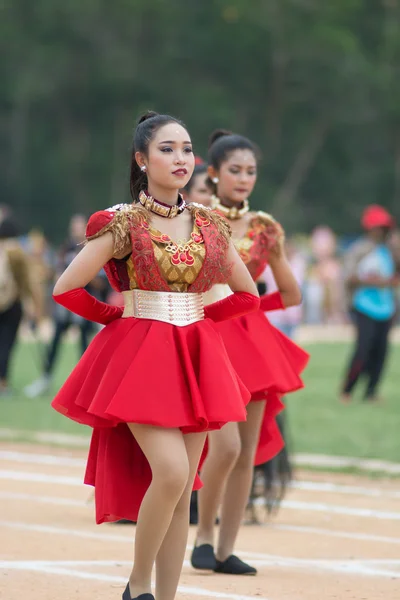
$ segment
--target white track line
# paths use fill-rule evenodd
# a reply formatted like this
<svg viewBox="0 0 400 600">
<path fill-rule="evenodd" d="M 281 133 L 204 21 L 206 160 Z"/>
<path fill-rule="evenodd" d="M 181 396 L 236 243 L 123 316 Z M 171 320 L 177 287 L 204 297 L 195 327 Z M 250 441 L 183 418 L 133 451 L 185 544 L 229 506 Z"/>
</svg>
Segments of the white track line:
<svg viewBox="0 0 400 600">
<path fill-rule="evenodd" d="M 375 517 L 381 519 L 389 519 L 400 520 L 400 513 L 353 508 L 320 503 L 313 503 L 296 501 L 284 500 L 281 505 L 286 508 L 300 510 L 314 510 L 320 512 L 332 511 L 338 514 L 344 514 L 365 517 Z M 56 475 L 41 473 L 7 470 L 0 470 L 0 480 L 22 481 L 36 483 L 47 483 L 52 485 L 83 486 L 83 480 L 79 477 Z M 330 484 L 326 484 L 324 491 L 337 491 Z M 356 492 L 360 495 L 366 495 L 361 488 Z M 263 503 L 262 498 L 258 502 Z"/>
<path fill-rule="evenodd" d="M 13 564 L 16 562 L 32 563 L 36 565 L 51 566 L 61 566 L 65 567 L 72 566 L 99 566 L 112 567 L 131 566 L 133 562 L 126 560 L 95 560 L 46 560 L 24 561 L 2 561 L 7 564 Z M 391 565 L 400 566 L 400 559 L 363 559 L 361 560 L 352 560 L 351 562 L 356 564 L 360 563 L 370 565 L 378 564 L 381 565 Z M 320 564 L 321 562 L 338 563 L 348 562 L 346 561 L 338 561 L 334 559 L 325 560 L 317 559 L 294 559 L 290 558 L 289 561 L 297 560 L 302 563 L 307 562 Z M 271 556 L 269 560 L 280 560 L 283 558 L 279 556 Z"/>
<path fill-rule="evenodd" d="M 75 507 L 82 507 L 89 505 L 83 501 L 67 498 L 56 497 L 42 496 L 38 496 L 24 493 L 14 492 L 4 492 L 0 491 L 0 499 L 15 500 L 20 500 L 39 503 L 42 504 L 48 504 Z"/>
<path fill-rule="evenodd" d="M 40 483 L 45 483 L 74 486 L 83 486 L 83 478 L 68 476 L 57 476 L 40 473 L 5 470 L 0 470 L 0 479 L 3 480 L 20 481 Z"/>
<path fill-rule="evenodd" d="M 297 510 L 317 512 L 321 512 L 366 518 L 373 518 L 381 520 L 400 520 L 400 512 L 389 511 L 385 511 L 370 509 L 355 508 L 333 504 L 284 500 L 282 503 L 282 508 L 293 510 Z M 63 476 L 53 476 L 41 474 L 16 472 L 10 471 L 0 471 L 0 479 L 16 481 L 25 481 L 39 483 L 47 483 L 53 485 L 83 486 L 82 481 L 78 478 Z M 50 499 L 47 497 L 47 503 L 51 503 Z M 262 498 L 259 502 L 262 503 Z M 44 499 L 42 502 L 46 503 Z"/>
<path fill-rule="evenodd" d="M 64 456 L 44 454 L 39 454 L 22 452 L 8 451 L 0 450 L 0 460 L 13 462 L 33 464 L 79 467 L 84 468 L 87 462 L 83 459 Z"/>
<path fill-rule="evenodd" d="M 342 531 L 333 530 L 321 528 L 303 526 L 272 524 L 268 524 L 264 527 L 285 531 L 308 534 L 313 534 L 346 539 L 368 541 L 376 543 L 384 543 L 400 545 L 400 538 Z M 21 493 L 7 492 L 0 492 L 0 499 L 22 500 L 32 502 L 65 506 L 83 507 L 88 506 L 84 502 L 66 498 L 55 497 L 39 496 Z"/>
<path fill-rule="evenodd" d="M 395 491 L 378 488 L 338 484 L 326 482 L 302 481 L 293 481 L 290 487 L 293 489 L 308 491 L 329 492 L 376 497 L 385 497 L 400 498 L 400 491 Z M 53 466 L 64 466 L 75 467 L 84 469 L 86 464 L 84 459 L 70 457 L 45 454 L 38 454 L 23 452 L 0 450 L 0 460 L 25 464 L 32 464 Z"/>
<path fill-rule="evenodd" d="M 73 569 L 69 569 L 61 567 L 55 567 L 33 561 L 21 561 L 17 562 L 7 561 L 0 561 L 0 568 L 5 569 L 12 569 L 25 571 L 29 570 L 41 573 L 73 577 L 81 579 L 100 581 L 118 584 L 122 586 L 126 585 L 126 579 L 118 576 L 109 575 L 102 573 L 94 573 Z M 255 600 L 255 596 L 250 596 L 226 593 L 195 587 L 181 585 L 178 588 L 178 592 L 185 594 L 214 598 L 218 598 L 230 600 Z M 257 596 L 257 600 L 268 600 L 268 598 Z"/>
<path fill-rule="evenodd" d="M 71 528 L 63 528 L 38 524 L 26 523 L 20 522 L 0 521 L 0 527 L 48 534 L 55 535 L 63 535 L 65 536 L 92 539 L 106 541 L 112 541 L 133 544 L 133 535 L 130 537 L 126 537 L 122 535 L 118 535 L 84 530 L 75 530 Z"/>
<path fill-rule="evenodd" d="M 294 464 L 298 465 L 305 468 L 310 467 L 329 468 L 342 469 L 351 467 L 367 471 L 371 471 L 391 474 L 400 475 L 400 463 L 396 463 L 377 459 L 364 459 L 355 457 L 337 456 L 318 454 L 297 453 L 292 457 Z M 0 440 L 12 440 L 16 438 L 20 438 L 32 440 L 41 443 L 49 443 L 64 446 L 88 448 L 90 441 L 90 436 L 83 436 L 49 432 L 21 431 L 10 429 L 0 429 Z"/>
<path fill-rule="evenodd" d="M 400 577 L 400 571 L 392 571 L 372 566 L 376 563 L 383 565 L 397 565 L 399 561 L 394 560 L 382 561 L 378 559 L 354 560 L 344 561 L 332 559 L 328 560 L 310 559 L 277 556 L 263 553 L 239 550 L 238 553 L 258 566 L 281 568 L 290 568 L 315 571 L 344 573 L 356 575 L 364 575 L 388 577 Z M 105 534 L 81 530 L 75 530 L 22 522 L 0 522 L 0 527 L 8 528 L 26 531 L 31 531 L 53 535 L 62 535 L 75 537 L 127 543 L 133 544 L 133 537 Z M 38 564 L 43 562 L 48 565 L 49 561 L 27 561 L 27 563 Z M 183 566 L 190 567 L 190 563 L 186 560 Z M 191 551 L 193 546 L 187 546 L 187 551 Z M 9 562 L 14 565 L 14 560 Z M 0 565 L 8 563 L 4 561 Z"/>
<path fill-rule="evenodd" d="M 326 482 L 298 481 L 294 481 L 290 486 L 292 489 L 308 491 L 326 492 L 341 493 L 345 494 L 366 496 L 373 497 L 400 498 L 400 491 L 394 491 L 390 490 L 357 486 L 330 483 Z"/>
<path fill-rule="evenodd" d="M 353 516 L 365 518 L 372 518 L 382 520 L 400 520 L 400 512 L 375 510 L 369 509 L 355 508 L 333 504 L 307 502 L 284 500 L 282 503 L 282 508 L 287 509 L 307 511 L 318 512 L 327 512 L 331 514 L 339 514 L 349 516 Z"/>
<path fill-rule="evenodd" d="M 373 561 L 364 561 L 358 560 L 354 561 L 328 560 L 302 559 L 269 555 L 265 555 L 265 560 L 252 560 L 256 566 L 264 567 L 290 569 L 325 573 L 338 573 L 350 575 L 357 575 L 395 579 L 400 578 L 400 571 L 395 571 L 379 568 L 374 568 Z M 65 568 L 58 561 L 54 563 L 47 561 L 0 561 L 0 569 L 23 569 L 63 575 L 68 575 L 88 579 L 99 579 L 97 573 Z M 214 591 L 206 590 L 199 588 L 189 588 L 181 585 L 180 591 L 197 595 L 211 596 L 225 598 L 231 598 L 247 600 L 250 596 L 242 596 L 227 594 L 216 596 Z M 101 573 L 101 578 L 106 577 L 108 581 L 124 580 L 115 576 Z M 110 561 L 108 565 L 125 565 L 130 563 Z M 184 560 L 184 567 L 190 567 L 190 561 Z M 101 560 L 99 566 L 105 566 Z M 75 565 L 80 566 L 78 560 Z M 88 566 L 87 561 L 82 564 Z M 94 561 L 90 566 L 95 565 Z"/>
<path fill-rule="evenodd" d="M 278 524 L 273 524 L 270 528 L 285 531 L 299 533 L 321 535 L 329 537 L 334 537 L 355 540 L 375 542 L 379 543 L 400 544 L 400 538 L 389 537 L 370 534 L 332 530 L 328 529 L 312 527 Z"/>
</svg>

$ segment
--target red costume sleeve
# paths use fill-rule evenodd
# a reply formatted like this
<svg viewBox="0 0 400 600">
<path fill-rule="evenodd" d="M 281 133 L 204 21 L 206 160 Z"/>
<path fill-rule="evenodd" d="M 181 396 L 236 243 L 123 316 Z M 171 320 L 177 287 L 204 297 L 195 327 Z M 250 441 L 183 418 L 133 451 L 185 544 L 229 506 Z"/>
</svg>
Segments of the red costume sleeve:
<svg viewBox="0 0 400 600">
<path fill-rule="evenodd" d="M 98 300 L 82 288 L 77 288 L 58 295 L 53 295 L 53 299 L 59 304 L 63 306 L 72 312 L 88 320 L 105 325 L 121 317 L 123 312 L 121 307 L 112 306 Z"/>
<path fill-rule="evenodd" d="M 286 309 L 283 302 L 282 297 L 279 291 L 277 291 L 260 297 L 260 309 L 265 312 Z"/>
<path fill-rule="evenodd" d="M 258 309 L 260 304 L 260 300 L 258 296 L 245 292 L 235 292 L 235 293 L 221 300 L 206 306 L 204 310 L 206 318 L 209 318 L 216 322 L 236 318 Z"/>
</svg>

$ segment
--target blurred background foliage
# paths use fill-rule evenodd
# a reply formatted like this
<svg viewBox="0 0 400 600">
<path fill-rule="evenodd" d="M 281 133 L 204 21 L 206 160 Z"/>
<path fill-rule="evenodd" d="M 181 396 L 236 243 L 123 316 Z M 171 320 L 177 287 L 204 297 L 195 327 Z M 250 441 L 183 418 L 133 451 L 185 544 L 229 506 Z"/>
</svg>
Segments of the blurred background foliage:
<svg viewBox="0 0 400 600">
<path fill-rule="evenodd" d="M 368 203 L 380 202 L 400 218 L 400 0 L 184 0 L 35 0 L 2 0 L 0 4 L 0 86 L 1 118 L 0 202 L 12 205 L 21 214 L 24 227 L 40 226 L 53 241 L 61 240 L 69 215 L 78 212 L 88 213 L 128 199 L 128 167 L 132 130 L 138 113 L 148 108 L 181 116 L 190 130 L 197 154 L 205 157 L 208 135 L 215 127 L 226 127 L 249 136 L 259 144 L 263 157 L 253 205 L 276 215 L 290 232 L 309 231 L 316 225 L 327 222 L 340 234 L 357 232 L 360 209 Z"/>
</svg>

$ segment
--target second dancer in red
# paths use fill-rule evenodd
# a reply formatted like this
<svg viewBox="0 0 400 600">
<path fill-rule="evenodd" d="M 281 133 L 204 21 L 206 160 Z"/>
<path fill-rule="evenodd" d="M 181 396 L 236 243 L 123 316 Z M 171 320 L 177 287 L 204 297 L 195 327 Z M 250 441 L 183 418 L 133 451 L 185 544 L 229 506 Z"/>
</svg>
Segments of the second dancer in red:
<svg viewBox="0 0 400 600">
<path fill-rule="evenodd" d="M 247 421 L 242 423 L 229 423 L 220 430 L 208 434 L 208 452 L 201 473 L 204 486 L 199 493 L 199 522 L 196 542 L 191 561 L 194 568 L 232 574 L 255 574 L 257 570 L 232 554 L 234 546 L 244 514 L 251 486 L 254 464 L 262 464 L 277 454 L 284 444 L 275 420 L 276 415 L 284 408 L 281 398 L 284 394 L 300 389 L 303 385 L 300 375 L 308 360 L 308 354 L 270 324 L 263 312 L 301 303 L 301 292 L 286 259 L 284 249 L 284 232 L 280 226 L 269 214 L 250 212 L 248 198 L 253 190 L 257 176 L 257 150 L 254 144 L 243 136 L 217 131 L 212 135 L 209 151 L 209 174 L 215 190 L 213 201 L 215 210 L 229 220 L 235 245 L 255 282 L 269 263 L 279 291 L 261 298 L 261 310 L 227 322 L 221 322 L 218 327 L 234 368 L 253 396 L 247 408 Z M 231 292 L 227 286 L 217 284 L 207 295 L 206 303 L 229 296 Z M 214 526 L 219 508 L 220 526 L 218 542 L 214 545 Z"/>
</svg>

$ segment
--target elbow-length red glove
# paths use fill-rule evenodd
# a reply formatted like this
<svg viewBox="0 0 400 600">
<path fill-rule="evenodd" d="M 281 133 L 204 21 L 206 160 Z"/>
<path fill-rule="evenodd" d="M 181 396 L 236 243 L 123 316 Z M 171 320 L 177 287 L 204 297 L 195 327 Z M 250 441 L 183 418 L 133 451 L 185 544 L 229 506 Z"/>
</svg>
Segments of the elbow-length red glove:
<svg viewBox="0 0 400 600">
<path fill-rule="evenodd" d="M 261 296 L 260 301 L 260 309 L 265 312 L 286 309 L 280 292 L 275 290 L 275 292 Z"/>
<path fill-rule="evenodd" d="M 259 297 L 247 292 L 235 292 L 235 293 L 219 301 L 213 303 L 205 307 L 204 310 L 205 318 L 209 318 L 216 322 L 227 320 L 239 317 L 250 312 L 256 311 L 259 307 L 260 303 Z"/>
<path fill-rule="evenodd" d="M 72 312 L 86 319 L 100 324 L 105 325 L 121 317 L 123 312 L 123 308 L 112 306 L 100 301 L 90 294 L 83 288 L 77 288 L 61 294 L 53 295 L 53 299 L 59 304 L 63 306 Z"/>
</svg>

